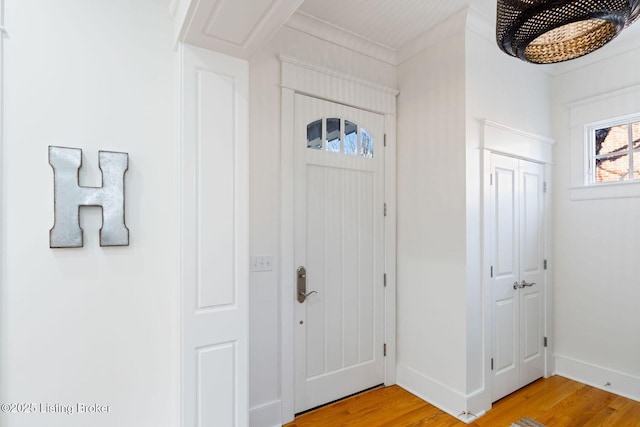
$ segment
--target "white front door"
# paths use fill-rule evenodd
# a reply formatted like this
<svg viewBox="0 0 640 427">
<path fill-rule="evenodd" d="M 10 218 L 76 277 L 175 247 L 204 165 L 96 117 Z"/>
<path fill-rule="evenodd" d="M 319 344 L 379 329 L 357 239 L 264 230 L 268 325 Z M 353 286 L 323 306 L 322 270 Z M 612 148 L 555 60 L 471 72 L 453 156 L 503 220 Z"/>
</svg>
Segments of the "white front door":
<svg viewBox="0 0 640 427">
<path fill-rule="evenodd" d="M 493 386 L 492 398 L 496 401 L 544 375 L 544 299 L 545 286 L 544 263 L 544 200 L 543 196 L 544 174 L 544 165 L 491 153 L 491 206 L 493 275 L 491 280 L 493 327 L 493 350 L 492 354 Z"/>
<path fill-rule="evenodd" d="M 295 95 L 295 265 L 305 268 L 297 273 L 298 290 L 310 295 L 305 298 L 296 294 L 295 311 L 295 412 L 300 412 L 382 383 L 384 379 L 383 340 L 384 296 L 384 116 L 302 95 Z"/>
</svg>

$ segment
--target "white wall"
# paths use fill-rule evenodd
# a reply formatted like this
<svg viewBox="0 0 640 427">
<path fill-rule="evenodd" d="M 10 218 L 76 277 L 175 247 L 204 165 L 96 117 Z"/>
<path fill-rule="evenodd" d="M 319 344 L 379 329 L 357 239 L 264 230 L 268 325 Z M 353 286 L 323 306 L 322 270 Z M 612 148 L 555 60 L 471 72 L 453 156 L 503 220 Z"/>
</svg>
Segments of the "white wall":
<svg viewBox="0 0 640 427">
<path fill-rule="evenodd" d="M 59 0 L 6 0 L 9 37 L 5 42 L 6 109 L 2 169 L 3 237 L 0 330 L 0 398 L 2 402 L 73 405 L 78 403 L 110 405 L 107 414 L 0 414 L 0 426 L 120 426 L 143 427 L 176 426 L 179 421 L 179 302 L 179 225 L 177 117 L 175 90 L 177 64 L 172 41 L 172 25 L 166 2 L 153 0 Z M 84 249 L 49 249 L 48 235 L 53 222 L 53 174 L 47 158 L 49 144 L 82 148 L 84 153 L 83 185 L 100 185 L 97 150 L 129 152 L 129 170 L 126 175 L 126 218 L 130 231 L 130 247 L 99 248 L 100 211 L 95 207 L 83 213 Z"/>
<path fill-rule="evenodd" d="M 396 81 L 395 67 L 351 50 L 322 40 L 285 26 L 258 52 L 250 59 L 250 165 L 250 251 L 251 255 L 268 255 L 273 257 L 273 270 L 268 272 L 252 272 L 250 278 L 250 404 L 251 410 L 250 421 L 252 426 L 271 426 L 279 423 L 281 414 L 280 327 L 280 276 L 294 272 L 279 272 L 280 200 L 280 115 L 280 64 L 278 53 L 315 65 L 358 77 L 392 88 Z M 285 347 L 284 351 L 294 351 Z"/>
<path fill-rule="evenodd" d="M 398 179 L 397 183 L 398 227 L 398 276 L 398 383 L 431 402 L 457 415 L 464 409 L 461 403 L 466 390 L 466 322 L 465 285 L 466 263 L 465 191 L 465 51 L 464 30 L 466 13 L 460 13 L 431 30 L 431 37 L 435 42 L 422 52 L 398 66 Z"/>
<path fill-rule="evenodd" d="M 418 55 L 399 65 L 398 132 L 398 382 L 427 400 L 455 415 L 467 410 L 477 415 L 491 406 L 491 389 L 487 387 L 486 339 L 484 296 L 482 285 L 482 162 L 481 155 L 483 120 L 492 120 L 520 130 L 542 135 L 551 135 L 549 76 L 540 69 L 504 55 L 496 47 L 488 17 L 480 15 L 485 5 L 477 11 L 474 7 L 451 18 L 428 34 L 431 45 Z"/>
<path fill-rule="evenodd" d="M 467 234 L 467 323 L 468 338 L 467 345 L 467 393 L 485 392 L 490 395 L 492 390 L 484 390 L 488 364 L 483 357 L 484 347 L 489 344 L 484 341 L 483 318 L 484 320 L 483 295 L 481 277 L 487 266 L 482 264 L 482 166 L 481 151 L 484 120 L 489 120 L 528 133 L 551 137 L 550 90 L 550 77 L 540 67 L 520 61 L 501 52 L 496 45 L 494 27 L 487 24 L 491 20 L 472 7 L 468 16 L 466 36 L 466 182 L 467 198 L 466 202 Z M 482 405 L 487 403 L 485 396 Z"/>
<path fill-rule="evenodd" d="M 559 373 L 599 387 L 610 381 L 611 385 L 605 388 L 640 400 L 640 352 L 638 304 L 640 300 L 640 264 L 637 257 L 640 228 L 638 221 L 640 198 L 571 200 L 572 173 L 581 174 L 579 154 L 572 149 L 572 134 L 568 103 L 640 84 L 637 68 L 640 58 L 640 50 L 636 49 L 606 60 L 553 77 L 553 104 L 554 134 L 557 139 L 555 150 L 554 246 L 555 282 L 556 353 Z M 617 113 L 605 108 L 600 111 L 598 120 L 607 119 L 625 109 L 627 113 L 638 113 L 637 107 L 638 91 L 628 103 L 616 103 Z M 576 123 L 576 129 L 581 133 L 581 123 Z"/>
</svg>

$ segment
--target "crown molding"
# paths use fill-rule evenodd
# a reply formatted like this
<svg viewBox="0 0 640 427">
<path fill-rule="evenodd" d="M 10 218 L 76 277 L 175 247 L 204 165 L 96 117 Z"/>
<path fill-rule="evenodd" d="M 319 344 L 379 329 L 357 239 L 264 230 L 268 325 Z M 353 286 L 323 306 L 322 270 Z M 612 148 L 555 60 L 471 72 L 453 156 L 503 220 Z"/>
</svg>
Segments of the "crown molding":
<svg viewBox="0 0 640 427">
<path fill-rule="evenodd" d="M 404 63 L 422 52 L 439 43 L 458 35 L 464 35 L 464 31 L 466 24 L 467 8 L 465 8 L 414 38 L 400 48 L 397 53 L 397 61 L 398 65 Z"/>
<path fill-rule="evenodd" d="M 288 27 L 331 43 L 359 53 L 388 64 L 397 65 L 395 49 L 389 47 L 337 26 L 300 11 L 295 11 L 285 24 Z"/>
<path fill-rule="evenodd" d="M 233 0 L 173 0 L 169 6 L 174 12 L 174 19 L 176 26 L 177 41 L 244 59 L 247 59 L 278 31 L 304 0 L 253 0 L 250 10 Z"/>
<path fill-rule="evenodd" d="M 491 17 L 486 14 L 486 11 L 474 6 L 473 2 L 469 7 L 467 17 L 466 29 L 478 35 L 488 41 L 494 43 L 496 39 L 495 24 L 495 17 Z"/>
</svg>

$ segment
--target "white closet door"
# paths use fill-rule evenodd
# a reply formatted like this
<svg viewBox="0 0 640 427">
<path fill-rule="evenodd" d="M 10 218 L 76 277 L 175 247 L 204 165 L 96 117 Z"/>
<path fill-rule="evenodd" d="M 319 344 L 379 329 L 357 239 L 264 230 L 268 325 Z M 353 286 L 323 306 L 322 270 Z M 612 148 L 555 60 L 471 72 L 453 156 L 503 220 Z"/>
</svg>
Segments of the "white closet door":
<svg viewBox="0 0 640 427">
<path fill-rule="evenodd" d="M 185 427 L 248 426 L 248 134 L 248 65 L 245 61 L 193 47 L 182 45 L 182 118 L 183 122 L 182 147 L 182 297 L 183 419 Z"/>
<path fill-rule="evenodd" d="M 544 362 L 543 354 L 544 276 L 543 270 L 544 214 L 543 193 L 544 165 L 495 154 L 491 154 L 491 207 L 493 276 L 491 280 L 493 340 L 492 364 L 493 374 L 493 401 L 497 400 L 533 381 L 543 376 Z"/>
</svg>

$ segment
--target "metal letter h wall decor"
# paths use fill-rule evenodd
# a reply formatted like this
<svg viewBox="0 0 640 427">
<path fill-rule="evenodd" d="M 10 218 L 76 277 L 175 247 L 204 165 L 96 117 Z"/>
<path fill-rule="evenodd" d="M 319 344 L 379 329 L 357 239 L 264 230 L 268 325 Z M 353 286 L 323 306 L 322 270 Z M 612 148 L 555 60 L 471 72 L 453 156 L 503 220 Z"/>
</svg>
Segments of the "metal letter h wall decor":
<svg viewBox="0 0 640 427">
<path fill-rule="evenodd" d="M 99 151 L 99 166 L 102 173 L 103 187 L 83 187 L 79 185 L 79 170 L 82 165 L 82 149 L 49 146 L 49 162 L 54 172 L 54 225 L 50 232 L 50 248 L 70 248 L 83 246 L 83 231 L 80 226 L 79 219 L 80 206 L 101 206 L 103 221 L 100 231 L 100 246 L 125 246 L 129 244 L 129 231 L 125 223 L 125 207 L 124 176 L 128 168 L 128 153 Z"/>
</svg>

